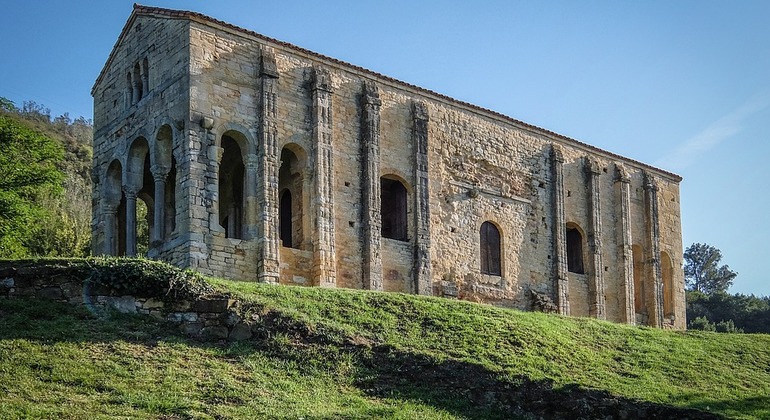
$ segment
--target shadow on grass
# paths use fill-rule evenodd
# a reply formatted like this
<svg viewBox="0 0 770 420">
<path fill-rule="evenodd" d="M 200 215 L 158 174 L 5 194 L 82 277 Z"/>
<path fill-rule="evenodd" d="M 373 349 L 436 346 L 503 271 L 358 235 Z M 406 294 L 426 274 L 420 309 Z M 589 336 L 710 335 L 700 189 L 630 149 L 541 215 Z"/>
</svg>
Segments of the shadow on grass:
<svg viewBox="0 0 770 420">
<path fill-rule="evenodd" d="M 297 362 L 297 366 L 314 366 L 334 372 L 342 364 L 349 365 L 354 385 L 369 397 L 419 402 L 469 419 L 512 418 L 654 418 L 709 419 L 721 417 L 703 411 L 674 407 L 615 396 L 603 391 L 571 386 L 556 388 L 549 381 L 533 381 L 526 377 L 504 377 L 480 365 L 452 359 L 438 360 L 429 355 L 417 354 L 361 340 L 333 338 L 316 333 L 305 325 L 274 311 L 261 317 L 256 337 L 248 343 L 234 345 L 226 343 L 203 343 L 182 337 L 175 325 L 142 316 L 115 314 L 98 316 L 83 308 L 61 303 L 21 299 L 0 299 L 0 339 L 25 339 L 46 342 L 104 342 L 123 340 L 151 345 L 159 340 L 182 342 L 191 346 L 222 347 L 226 352 L 245 353 L 258 351 L 275 358 Z M 726 411 L 736 409 L 734 400 L 709 405 Z M 758 399 L 750 404 L 757 406 L 770 404 L 770 397 Z M 358 413 L 363 417 L 379 417 L 386 412 L 378 411 L 369 413 Z M 707 404 L 697 407 L 705 410 Z"/>
</svg>

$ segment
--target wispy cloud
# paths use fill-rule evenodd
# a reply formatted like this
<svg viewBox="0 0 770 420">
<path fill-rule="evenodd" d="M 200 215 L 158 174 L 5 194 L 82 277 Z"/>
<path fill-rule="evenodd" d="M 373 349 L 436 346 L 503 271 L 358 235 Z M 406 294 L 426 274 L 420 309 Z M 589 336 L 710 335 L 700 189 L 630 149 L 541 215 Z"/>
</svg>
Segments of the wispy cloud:
<svg viewBox="0 0 770 420">
<path fill-rule="evenodd" d="M 700 156 L 742 131 L 748 118 L 770 106 L 770 92 L 763 92 L 752 97 L 742 105 L 715 121 L 700 132 L 683 143 L 672 152 L 658 160 L 654 165 L 675 171 L 680 171 L 688 167 Z"/>
</svg>

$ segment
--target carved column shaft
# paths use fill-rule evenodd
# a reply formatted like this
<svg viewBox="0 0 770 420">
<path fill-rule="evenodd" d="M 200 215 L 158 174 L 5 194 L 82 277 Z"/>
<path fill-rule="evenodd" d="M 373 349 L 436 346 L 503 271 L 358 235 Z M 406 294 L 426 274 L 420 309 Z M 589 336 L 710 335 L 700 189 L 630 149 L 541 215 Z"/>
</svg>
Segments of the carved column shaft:
<svg viewBox="0 0 770 420">
<path fill-rule="evenodd" d="M 658 188 L 651 174 L 645 173 L 644 182 L 645 202 L 646 234 L 647 246 L 645 250 L 647 263 L 646 267 L 648 283 L 649 287 L 645 287 L 645 297 L 647 302 L 648 318 L 648 326 L 662 327 L 663 323 L 663 313 L 662 278 L 660 260 L 660 247 L 658 201 L 657 196 Z"/>
<path fill-rule="evenodd" d="M 416 211 L 414 211 L 416 234 L 414 260 L 415 289 L 416 294 L 432 295 L 432 271 L 430 255 L 430 215 L 428 181 L 428 128 L 429 116 L 426 104 L 419 102 L 413 102 L 413 139 L 415 151 L 415 203 Z"/>
<path fill-rule="evenodd" d="M 158 246 L 160 241 L 162 241 L 165 228 L 165 189 L 167 176 L 170 168 L 157 165 L 153 165 L 151 168 L 151 172 L 154 180 L 154 200 L 153 225 L 151 243 L 153 247 Z"/>
<path fill-rule="evenodd" d="M 314 159 L 314 196 L 315 224 L 313 277 L 314 283 L 320 286 L 332 287 L 336 286 L 336 268 L 335 233 L 333 203 L 333 167 L 332 144 L 333 130 L 331 77 L 327 70 L 315 67 L 313 77 L 313 89 L 312 93 L 313 113 L 313 143 L 315 148 Z"/>
<path fill-rule="evenodd" d="M 253 239 L 258 237 L 257 226 L 257 191 L 257 174 L 259 167 L 259 159 L 256 155 L 250 154 L 246 156 L 245 169 L 245 177 L 244 194 L 245 198 L 244 209 L 244 218 L 246 226 L 246 232 L 244 232 L 244 239 Z"/>
<path fill-rule="evenodd" d="M 590 230 L 588 237 L 588 243 L 591 262 L 591 270 L 589 274 L 589 314 L 598 319 L 606 319 L 605 290 L 603 270 L 602 245 L 601 243 L 602 235 L 599 176 L 601 172 L 596 162 L 586 157 L 585 164 L 586 162 L 585 171 L 588 183 L 588 199 Z"/>
<path fill-rule="evenodd" d="M 103 211 L 104 217 L 104 254 L 107 255 L 113 256 L 117 255 L 118 248 L 116 243 L 117 239 L 116 220 L 117 209 L 111 206 L 105 206 Z"/>
<path fill-rule="evenodd" d="M 623 167 L 616 163 L 616 174 L 615 183 L 617 191 L 619 218 L 617 228 L 618 238 L 618 242 L 622 257 L 622 285 L 624 292 L 624 306 L 623 310 L 624 322 L 633 325 L 636 323 L 635 308 L 634 274 L 633 269 L 632 234 L 630 220 L 630 180 Z"/>
<path fill-rule="evenodd" d="M 556 146 L 552 146 L 551 153 L 551 166 L 553 226 L 553 247 L 554 251 L 553 262 L 554 263 L 553 272 L 555 279 L 558 309 L 560 314 L 568 316 L 570 312 L 569 305 L 568 270 L 566 248 L 566 229 L 564 195 L 564 182 L 563 167 L 564 159 L 562 153 Z"/>
<path fill-rule="evenodd" d="M 280 275 L 279 260 L 279 240 L 278 229 L 279 219 L 278 196 L 278 181 L 279 155 L 277 143 L 277 91 L 278 73 L 274 55 L 271 50 L 263 50 L 261 58 L 260 78 L 261 84 L 261 99 L 259 104 L 260 122 L 259 130 L 258 183 L 255 176 L 257 200 L 262 205 L 257 218 L 257 234 L 259 238 L 260 257 L 258 263 L 258 281 L 269 283 L 278 283 Z"/>
<path fill-rule="evenodd" d="M 383 290 L 381 250 L 381 196 L 379 147 L 380 127 L 380 110 L 381 102 L 376 85 L 372 82 L 365 82 L 363 86 L 362 107 L 362 160 L 363 170 L 362 201 L 363 207 L 362 212 L 364 237 L 363 248 L 363 287 L 372 290 Z"/>
<path fill-rule="evenodd" d="M 136 256 L 137 246 L 137 234 L 136 230 L 137 226 L 136 213 L 136 205 L 137 193 L 133 188 L 126 186 L 122 186 L 126 201 L 126 256 L 133 257 L 131 256 Z"/>
</svg>

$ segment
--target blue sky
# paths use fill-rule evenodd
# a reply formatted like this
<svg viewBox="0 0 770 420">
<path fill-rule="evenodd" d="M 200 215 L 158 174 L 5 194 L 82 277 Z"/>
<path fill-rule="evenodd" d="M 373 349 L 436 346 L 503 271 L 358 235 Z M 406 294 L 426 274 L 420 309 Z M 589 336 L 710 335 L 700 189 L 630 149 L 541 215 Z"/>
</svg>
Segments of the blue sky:
<svg viewBox="0 0 770 420">
<path fill-rule="evenodd" d="M 762 264 L 770 233 L 765 217 L 770 207 L 770 163 L 770 1 L 655 0 L 635 1 L 401 1 L 351 1 L 155 0 L 145 5 L 195 11 L 475 104 L 682 175 L 681 193 L 684 243 L 704 242 L 723 250 L 723 262 L 739 273 L 731 292 L 770 295 L 770 279 Z M 20 104 L 29 99 L 48 106 L 54 116 L 68 111 L 72 117 L 93 115 L 90 89 L 132 9 L 132 1 L 70 1 L 4 0 L 0 23 L 0 94 Z"/>
</svg>

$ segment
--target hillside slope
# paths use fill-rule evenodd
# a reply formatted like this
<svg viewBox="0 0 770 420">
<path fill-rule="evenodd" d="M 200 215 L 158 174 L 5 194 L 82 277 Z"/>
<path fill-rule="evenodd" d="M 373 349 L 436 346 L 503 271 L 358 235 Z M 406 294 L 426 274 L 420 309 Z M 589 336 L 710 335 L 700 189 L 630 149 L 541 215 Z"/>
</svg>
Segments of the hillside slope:
<svg viewBox="0 0 770 420">
<path fill-rule="evenodd" d="M 117 416 L 139 418 L 524 418 L 543 416 L 549 418 L 644 418 L 712 418 L 715 414 L 739 418 L 770 418 L 770 336 L 660 331 L 536 313 L 527 313 L 444 299 L 384 293 L 261 285 L 212 279 L 215 289 L 238 299 L 239 316 L 255 321 L 259 328 L 256 337 L 242 343 L 203 343 L 183 337 L 176 326 L 147 316 L 94 313 L 86 308 L 34 299 L 0 299 L 0 418 L 109 418 Z"/>
</svg>

